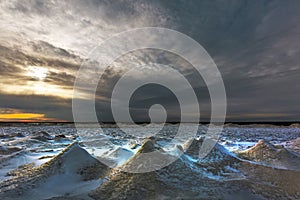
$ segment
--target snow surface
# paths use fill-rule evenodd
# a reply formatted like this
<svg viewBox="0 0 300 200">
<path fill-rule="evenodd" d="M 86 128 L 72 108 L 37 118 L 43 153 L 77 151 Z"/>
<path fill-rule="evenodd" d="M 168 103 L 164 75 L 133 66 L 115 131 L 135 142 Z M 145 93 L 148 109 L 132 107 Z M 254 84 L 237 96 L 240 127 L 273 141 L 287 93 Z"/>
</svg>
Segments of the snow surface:
<svg viewBox="0 0 300 200">
<path fill-rule="evenodd" d="M 83 128 L 79 130 L 89 136 L 82 139 L 82 135 L 78 136 L 75 129 L 71 127 L 59 126 L 25 126 L 23 127 L 4 127 L 0 135 L 0 183 L 11 178 L 15 178 L 13 171 L 20 169 L 24 166 L 31 163 L 36 167 L 41 166 L 50 166 L 49 175 L 42 182 L 35 186 L 30 190 L 24 193 L 20 199 L 45 199 L 55 197 L 73 197 L 80 195 L 87 197 L 89 192 L 99 187 L 107 181 L 105 177 L 88 180 L 85 180 L 84 175 L 77 172 L 88 166 L 98 165 L 97 157 L 105 158 L 110 160 L 115 163 L 114 167 L 120 167 L 126 163 L 129 159 L 133 158 L 140 149 L 143 141 L 140 134 L 135 137 L 132 135 L 127 135 L 118 129 L 113 127 L 106 127 L 103 132 L 97 132 L 97 129 L 89 128 Z M 275 127 L 264 126 L 255 127 L 231 126 L 225 128 L 217 144 L 213 150 L 207 157 L 200 159 L 192 155 L 185 154 L 180 158 L 183 163 L 179 165 L 187 165 L 194 172 L 199 174 L 203 177 L 216 181 L 229 181 L 247 179 L 239 167 L 245 165 L 243 169 L 253 165 L 264 166 L 269 167 L 263 162 L 259 162 L 249 157 L 238 158 L 238 153 L 244 151 L 256 145 L 259 140 L 263 139 L 269 142 L 273 145 L 282 144 L 291 151 L 299 152 L 299 147 L 300 129 L 298 126 L 288 127 Z M 155 145 L 163 149 L 166 153 L 176 156 L 182 154 L 182 147 L 188 139 L 181 141 L 172 140 L 171 136 L 176 135 L 177 125 L 169 125 L 155 136 Z M 64 153 L 60 153 L 69 145 L 75 141 L 79 142 Z M 203 136 L 207 126 L 201 126 L 197 135 Z M 101 137 L 112 141 L 108 143 L 101 141 Z M 145 129 L 143 133 L 147 134 L 152 129 Z M 285 161 L 286 169 L 289 170 L 288 165 L 289 161 Z M 59 161 L 55 161 L 57 155 L 59 155 Z M 127 129 L 132 130 L 129 124 Z M 281 167 L 272 165 L 272 168 Z M 113 176 L 114 172 L 109 176 Z"/>
</svg>

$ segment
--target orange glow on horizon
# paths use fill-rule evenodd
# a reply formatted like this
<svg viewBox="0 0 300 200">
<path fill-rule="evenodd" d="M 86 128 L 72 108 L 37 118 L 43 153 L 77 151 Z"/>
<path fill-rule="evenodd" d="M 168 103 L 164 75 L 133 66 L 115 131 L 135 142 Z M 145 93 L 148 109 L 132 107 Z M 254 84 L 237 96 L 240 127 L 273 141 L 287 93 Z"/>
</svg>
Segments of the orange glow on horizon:
<svg viewBox="0 0 300 200">
<path fill-rule="evenodd" d="M 3 119 L 29 119 L 44 118 L 45 115 L 43 114 L 27 113 L 13 113 L 11 114 L 0 114 L 0 120 Z"/>
<path fill-rule="evenodd" d="M 0 114 L 0 122 L 52 122 L 50 121 L 57 122 L 65 122 L 64 120 L 60 120 L 52 118 L 47 118 L 46 119 L 45 114 L 31 113 L 11 113 L 7 114 Z"/>
</svg>

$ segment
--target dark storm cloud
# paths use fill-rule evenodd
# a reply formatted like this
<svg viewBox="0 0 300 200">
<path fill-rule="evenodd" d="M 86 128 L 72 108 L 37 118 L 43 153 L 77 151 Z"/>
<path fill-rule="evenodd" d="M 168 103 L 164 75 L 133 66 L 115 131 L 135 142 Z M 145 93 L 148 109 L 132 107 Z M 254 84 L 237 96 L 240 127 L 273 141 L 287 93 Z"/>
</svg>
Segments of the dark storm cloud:
<svg viewBox="0 0 300 200">
<path fill-rule="evenodd" d="M 4 109 L 0 109 L 0 114 L 12 114 L 19 113 L 19 110 L 10 108 L 2 108 Z"/>
<path fill-rule="evenodd" d="M 17 73 L 22 71 L 16 65 L 28 66 L 29 65 L 44 66 L 48 66 L 54 68 L 61 69 L 62 66 L 65 69 L 77 70 L 82 60 L 78 57 L 60 48 L 55 47 L 45 42 L 37 41 L 36 43 L 30 42 L 32 43 L 27 44 L 28 49 L 23 50 L 18 47 L 10 47 L 4 46 L 0 44 L 1 74 L 8 72 L 12 72 Z"/>
<path fill-rule="evenodd" d="M 17 110 L 21 110 L 24 112 L 28 112 L 41 113 L 45 114 L 47 118 L 52 118 L 66 120 L 70 121 L 72 118 L 71 100 L 64 99 L 55 97 L 44 96 L 40 95 L 11 95 L 5 94 L 7 95 L 0 95 L 0 97 L 1 107 L 8 108 L 12 108 Z"/>
<path fill-rule="evenodd" d="M 9 76 L 13 76 L 14 74 L 22 72 L 22 70 L 14 65 L 19 64 L 22 62 L 19 60 L 23 60 L 25 55 L 17 51 L 15 51 L 7 47 L 0 45 L 0 67 L 1 73 L 0 75 L 4 77 Z"/>
<path fill-rule="evenodd" d="M 68 74 L 64 72 L 50 72 L 45 80 L 45 82 L 48 82 L 52 84 L 64 86 L 62 87 L 73 87 L 75 78 L 75 76 L 73 75 Z"/>
<path fill-rule="evenodd" d="M 299 1 L 286 1 L 285 3 L 278 1 L 261 1 L 259 2 L 241 1 L 230 4 L 220 2 L 216 3 L 212 1 L 199 1 L 191 3 L 195 6 L 189 9 L 199 8 L 198 12 L 191 12 L 175 13 L 178 17 L 179 23 L 179 30 L 189 34 L 193 37 L 205 47 L 215 60 L 223 76 L 226 88 L 228 100 L 228 119 L 230 120 L 234 113 L 240 113 L 239 117 L 233 117 L 234 120 L 278 119 L 285 120 L 298 120 L 299 107 L 297 105 L 300 97 L 298 92 L 299 90 L 300 70 L 299 65 L 300 61 L 299 56 L 300 51 L 299 36 L 297 33 L 300 29 L 298 8 L 300 7 Z M 188 5 L 188 2 L 182 2 L 168 8 L 171 14 L 175 7 L 180 6 L 184 7 Z M 196 32 L 192 27 L 202 27 Z M 260 117 L 255 116 L 254 113 L 263 113 Z M 214 11 L 209 14 L 205 12 Z M 210 5 L 214 7 L 209 9 Z M 204 20 L 195 20 L 195 18 Z M 274 118 L 271 117 L 273 112 Z"/>
<path fill-rule="evenodd" d="M 20 73 L 23 71 L 17 67 L 14 66 L 9 63 L 6 63 L 2 61 L 0 61 L 0 64 L 1 76 L 5 77 L 12 76 L 12 77 L 15 76 L 16 73 Z"/>
<path fill-rule="evenodd" d="M 116 66 L 112 66 L 107 69 L 103 75 L 98 85 L 97 92 L 98 101 L 96 103 L 96 109 L 98 113 L 98 119 L 106 121 L 113 121 L 113 119 L 110 107 L 110 101 L 115 85 L 124 74 L 128 70 L 141 65 L 146 65 L 152 63 L 159 63 L 167 66 L 171 66 L 175 69 L 179 70 L 190 82 L 191 86 L 195 89 L 199 102 L 201 110 L 203 111 L 201 119 L 209 120 L 210 115 L 208 114 L 210 111 L 210 101 L 208 91 L 203 80 L 196 70 L 192 68 L 192 66 L 182 58 L 180 58 L 172 53 L 168 52 L 147 49 L 145 50 L 140 50 L 128 53 L 129 54 L 124 55 L 116 60 L 113 65 L 118 65 Z M 149 117 L 148 116 L 150 107 L 155 104 L 160 104 L 166 109 L 169 121 L 180 121 L 180 108 L 178 100 L 171 90 L 162 86 L 155 84 L 149 84 L 141 87 L 133 93 L 128 106 L 129 106 L 130 113 L 133 119 L 138 122 L 149 121 Z M 117 68 L 123 65 L 131 66 L 127 68 L 120 68 L 123 70 L 116 71 Z M 184 96 L 185 90 L 181 91 L 177 91 L 177 95 Z M 140 77 L 132 77 L 132 82 L 134 82 Z M 126 88 L 124 88 L 125 92 Z"/>
</svg>

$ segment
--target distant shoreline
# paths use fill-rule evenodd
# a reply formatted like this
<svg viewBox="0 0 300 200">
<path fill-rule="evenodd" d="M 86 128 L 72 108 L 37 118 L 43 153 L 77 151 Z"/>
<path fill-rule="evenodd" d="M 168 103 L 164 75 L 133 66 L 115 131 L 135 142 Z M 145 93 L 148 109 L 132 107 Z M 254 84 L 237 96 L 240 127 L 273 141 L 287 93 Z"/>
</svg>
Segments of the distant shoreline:
<svg viewBox="0 0 300 200">
<path fill-rule="evenodd" d="M 300 121 L 229 121 L 224 123 L 226 125 L 224 126 L 233 125 L 256 125 L 254 124 L 261 125 L 267 125 L 286 126 L 290 126 L 294 124 L 299 124 L 300 127 Z M 0 127 L 7 126 L 38 126 L 42 125 L 44 126 L 63 125 L 70 125 L 74 126 L 76 124 L 73 122 L 0 122 Z M 116 123 L 114 122 L 102 122 L 99 124 L 104 125 L 116 125 Z M 96 124 L 98 123 L 86 122 L 81 122 L 77 124 L 87 125 L 91 125 Z M 148 124 L 148 122 L 139 122 L 135 123 L 140 125 L 144 124 Z M 204 125 L 209 124 L 209 122 L 204 121 L 206 122 L 199 122 L 199 124 L 203 124 Z M 180 122 L 167 122 L 167 124 L 177 124 Z M 126 124 L 130 125 L 130 123 L 123 122 Z M 190 122 L 184 122 L 188 124 Z"/>
</svg>

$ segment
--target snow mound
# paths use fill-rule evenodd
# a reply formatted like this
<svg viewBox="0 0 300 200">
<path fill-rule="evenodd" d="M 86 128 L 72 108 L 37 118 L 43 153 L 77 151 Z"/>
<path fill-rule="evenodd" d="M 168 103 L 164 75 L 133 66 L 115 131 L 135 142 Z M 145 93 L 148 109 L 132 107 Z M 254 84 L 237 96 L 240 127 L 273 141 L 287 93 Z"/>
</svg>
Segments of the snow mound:
<svg viewBox="0 0 300 200">
<path fill-rule="evenodd" d="M 300 136 L 299 138 L 289 141 L 285 142 L 284 145 L 286 148 L 290 150 L 299 154 L 300 156 Z"/>
<path fill-rule="evenodd" d="M 300 128 L 300 123 L 294 123 L 290 125 L 290 127 L 295 128 Z"/>
<path fill-rule="evenodd" d="M 242 158 L 253 161 L 268 165 L 274 167 L 299 170 L 300 168 L 300 157 L 284 148 L 282 145 L 274 145 L 269 142 L 265 140 L 259 140 L 257 144 L 249 149 L 242 151 L 238 153 Z"/>
<path fill-rule="evenodd" d="M 185 189 L 180 188 L 184 181 L 182 180 L 189 180 L 189 184 L 197 177 L 201 176 L 201 174 L 192 171 L 190 167 L 190 163 L 184 161 L 180 158 L 171 164 L 161 169 L 145 173 L 129 173 L 119 170 L 121 169 L 125 170 L 138 168 L 139 165 L 146 165 L 157 161 L 164 162 L 159 158 L 155 158 L 149 160 L 143 161 L 142 154 L 149 153 L 157 150 L 157 146 L 152 138 L 150 138 L 145 140 L 135 155 L 131 158 L 122 166 L 111 173 L 108 181 L 103 184 L 98 188 L 90 193 L 90 196 L 95 199 L 120 199 L 124 197 L 131 199 L 156 199 L 186 197 L 191 197 L 195 194 Z M 162 151 L 163 154 L 167 152 Z"/>
<path fill-rule="evenodd" d="M 22 150 L 22 148 L 10 146 L 0 146 L 0 156 L 3 155 L 10 155 L 14 153 L 18 152 Z"/>
<path fill-rule="evenodd" d="M 198 163 L 206 164 L 210 165 L 214 163 L 218 164 L 218 165 L 222 162 L 238 162 L 238 160 L 236 156 L 230 152 L 224 147 L 218 143 L 215 143 L 213 148 L 203 157 L 201 157 L 199 153 L 201 148 L 202 148 L 203 143 L 203 139 L 191 139 L 183 145 L 183 149 L 185 149 L 185 153 L 192 158 Z"/>
<path fill-rule="evenodd" d="M 161 166 L 165 166 L 169 164 L 171 161 L 177 159 L 174 159 L 174 155 L 169 154 L 155 143 L 157 141 L 153 138 L 149 138 L 147 139 L 146 139 L 138 150 L 133 157 L 131 157 L 127 162 L 126 161 L 122 167 L 124 171 L 136 173 L 142 173 L 144 172 L 156 170 L 161 168 Z"/>
<path fill-rule="evenodd" d="M 43 141 L 53 140 L 55 138 L 48 133 L 44 131 L 38 131 L 40 132 L 36 132 L 32 133 L 31 138 L 36 140 Z"/>
<path fill-rule="evenodd" d="M 99 162 L 96 158 L 92 157 L 87 151 L 80 147 L 77 143 L 73 143 L 47 163 L 43 164 L 40 168 L 44 170 L 48 170 L 54 173 L 64 173 L 71 174 L 69 173 L 79 174 L 83 175 L 84 174 L 88 175 L 89 173 L 84 171 L 94 166 L 100 167 L 102 169 L 107 170 L 107 167 Z"/>
<path fill-rule="evenodd" d="M 103 158 L 108 158 L 105 160 L 110 161 L 110 160 L 114 163 L 111 165 L 115 167 L 120 166 L 125 163 L 128 159 L 134 155 L 134 152 L 122 147 L 119 146 L 111 152 L 106 156 Z M 101 159 L 103 159 L 102 157 Z"/>
<path fill-rule="evenodd" d="M 127 169 L 133 167 L 138 168 L 139 165 L 146 165 L 160 160 L 160 164 L 165 161 L 160 158 L 155 158 L 145 161 L 139 160 L 142 158 L 142 154 L 152 152 L 157 149 L 155 141 L 150 138 L 144 141 L 137 153 L 122 166 L 111 173 L 108 181 L 103 184 L 95 190 L 90 193 L 90 196 L 95 199 L 119 199 L 123 197 L 130 199 L 156 199 L 195 198 L 210 198 L 205 195 L 205 191 L 210 192 L 212 188 L 216 187 L 215 181 L 207 176 L 207 169 L 204 167 L 200 167 L 197 163 L 191 162 L 187 156 L 183 155 L 172 163 L 160 169 L 145 173 L 129 173 L 119 170 L 122 169 Z M 183 147 L 178 146 L 178 150 L 183 150 Z M 162 154 L 167 154 L 167 151 L 162 151 Z M 191 146 L 198 146 L 197 142 Z M 172 154 L 169 158 L 174 158 Z M 200 185 L 204 187 L 199 187 Z"/>
<path fill-rule="evenodd" d="M 193 139 L 184 144 L 184 149 L 186 149 L 186 157 L 192 162 L 203 170 L 202 174 L 211 179 L 220 180 L 225 180 L 242 179 L 245 177 L 238 171 L 238 166 L 241 162 L 239 158 L 237 158 L 234 154 L 230 152 L 224 147 L 218 143 L 212 141 L 211 145 L 214 145 L 212 149 L 203 157 L 200 153 L 200 148 L 206 148 L 202 146 L 203 144 L 204 138 L 200 139 Z"/>
<path fill-rule="evenodd" d="M 49 198 L 58 195 L 63 195 L 66 193 L 74 193 L 74 186 L 79 185 L 83 185 L 94 180 L 98 183 L 95 187 L 99 185 L 100 178 L 104 178 L 108 172 L 108 167 L 99 162 L 96 158 L 92 157 L 87 151 L 80 147 L 77 143 L 73 143 L 52 159 L 38 167 L 29 168 L 25 168 L 25 170 L 20 170 L 15 172 L 15 177 L 5 181 L 0 184 L 0 199 L 4 199 L 8 197 L 12 199 L 30 199 L 33 197 L 41 199 Z"/>
</svg>

